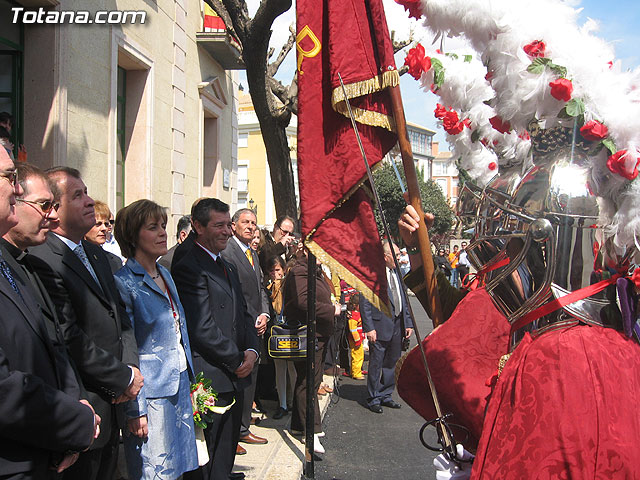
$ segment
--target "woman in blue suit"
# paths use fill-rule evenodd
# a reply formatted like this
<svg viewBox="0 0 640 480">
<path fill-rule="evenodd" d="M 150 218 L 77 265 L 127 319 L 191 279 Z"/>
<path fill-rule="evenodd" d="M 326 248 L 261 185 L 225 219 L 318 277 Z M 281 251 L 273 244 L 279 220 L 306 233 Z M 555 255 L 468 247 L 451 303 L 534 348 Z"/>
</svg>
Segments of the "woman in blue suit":
<svg viewBox="0 0 640 480">
<path fill-rule="evenodd" d="M 128 259 L 124 267 L 114 275 L 134 329 L 139 351 L 140 369 L 144 377 L 144 385 L 136 400 L 128 402 L 125 409 L 128 427 L 123 438 L 130 480 L 161 479 L 174 480 L 185 472 L 198 468 L 198 463 L 190 394 L 190 382 L 193 378 L 193 368 L 184 312 L 169 271 L 155 261 L 167 252 L 166 211 L 151 200 L 139 200 L 120 210 L 117 215 L 114 233 L 123 254 Z"/>
</svg>

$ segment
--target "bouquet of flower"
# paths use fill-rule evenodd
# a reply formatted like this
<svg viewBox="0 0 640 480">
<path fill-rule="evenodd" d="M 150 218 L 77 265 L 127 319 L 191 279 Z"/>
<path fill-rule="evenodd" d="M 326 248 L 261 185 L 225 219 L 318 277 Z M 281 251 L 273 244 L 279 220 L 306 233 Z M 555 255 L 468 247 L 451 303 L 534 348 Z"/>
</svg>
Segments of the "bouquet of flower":
<svg viewBox="0 0 640 480">
<path fill-rule="evenodd" d="M 203 372 L 201 372 L 196 375 L 195 382 L 191 386 L 191 399 L 193 410 L 193 417 L 195 425 L 203 429 L 207 429 L 207 424 L 213 421 L 212 414 L 217 413 L 214 408 L 218 397 L 217 393 L 211 386 L 211 380 L 204 377 Z"/>
</svg>

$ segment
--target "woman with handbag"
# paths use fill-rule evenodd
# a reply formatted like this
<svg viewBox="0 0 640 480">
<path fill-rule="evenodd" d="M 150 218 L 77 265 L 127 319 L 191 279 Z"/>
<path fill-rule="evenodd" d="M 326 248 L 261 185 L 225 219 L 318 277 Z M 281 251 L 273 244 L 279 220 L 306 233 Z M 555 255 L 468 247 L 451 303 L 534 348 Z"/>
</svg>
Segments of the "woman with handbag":
<svg viewBox="0 0 640 480">
<path fill-rule="evenodd" d="M 270 294 L 273 312 L 271 316 L 273 325 L 282 325 L 286 324 L 286 319 L 283 313 L 284 306 L 283 297 L 283 287 L 285 275 L 285 263 L 281 256 L 274 256 L 268 260 L 266 265 L 269 281 L 267 288 Z M 279 400 L 279 406 L 272 418 L 277 419 L 283 418 L 289 411 L 287 399 L 288 399 L 287 374 L 288 374 L 292 388 L 295 384 L 296 378 L 296 371 L 293 361 L 286 359 L 273 357 L 275 369 L 276 387 Z"/>
<path fill-rule="evenodd" d="M 162 207 L 149 200 L 139 200 L 118 211 L 114 234 L 128 262 L 115 274 L 115 281 L 134 330 L 139 352 L 140 370 L 144 377 L 144 385 L 137 398 L 124 404 L 128 427 L 124 432 L 124 447 L 130 480 L 149 479 L 174 480 L 186 472 L 198 468 L 198 461 L 190 391 L 191 381 L 194 377 L 190 346 L 183 309 L 170 273 L 155 260 L 167 253 L 166 212 Z"/>
<path fill-rule="evenodd" d="M 331 303 L 331 290 L 323 275 L 321 267 L 316 269 L 316 332 L 314 386 L 316 393 L 320 386 L 323 374 L 323 362 L 328 341 L 334 331 L 334 317 L 340 314 L 341 305 Z M 293 323 L 306 324 L 307 318 L 307 282 L 308 272 L 307 253 L 305 248 L 300 248 L 296 254 L 296 260 L 287 274 L 284 287 L 284 313 L 289 324 Z M 295 387 L 291 430 L 293 434 L 303 433 L 305 428 L 307 377 L 305 360 L 294 362 L 297 375 Z M 314 452 L 321 453 L 325 451 L 319 440 L 318 434 L 322 432 L 321 421 L 317 394 L 314 398 L 315 419 L 314 430 Z"/>
</svg>

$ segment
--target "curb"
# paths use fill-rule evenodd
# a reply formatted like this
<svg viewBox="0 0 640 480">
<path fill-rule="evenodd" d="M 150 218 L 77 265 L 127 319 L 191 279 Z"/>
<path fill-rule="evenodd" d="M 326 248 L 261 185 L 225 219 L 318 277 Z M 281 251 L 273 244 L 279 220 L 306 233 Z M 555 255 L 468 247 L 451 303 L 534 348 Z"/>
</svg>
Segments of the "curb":
<svg viewBox="0 0 640 480">
<path fill-rule="evenodd" d="M 268 439 L 269 443 L 265 445 L 253 445 L 241 444 L 247 451 L 247 455 L 237 456 L 233 472 L 244 472 L 246 480 L 299 480 L 303 472 L 304 458 L 304 446 L 301 442 L 301 438 L 292 436 L 289 430 L 290 416 L 285 419 L 275 420 L 268 418 L 263 419 L 258 426 L 252 426 L 252 432 L 257 435 Z M 320 397 L 319 408 L 323 419 L 332 399 L 333 393 Z M 322 382 L 333 385 L 334 377 L 325 375 Z"/>
</svg>

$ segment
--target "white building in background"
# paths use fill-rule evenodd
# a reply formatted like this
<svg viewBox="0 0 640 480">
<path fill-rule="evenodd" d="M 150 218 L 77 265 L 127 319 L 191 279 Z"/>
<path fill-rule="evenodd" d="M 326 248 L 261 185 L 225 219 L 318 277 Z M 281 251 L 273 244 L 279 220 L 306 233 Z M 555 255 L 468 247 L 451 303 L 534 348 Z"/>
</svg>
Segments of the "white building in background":
<svg viewBox="0 0 640 480">
<path fill-rule="evenodd" d="M 452 159 L 452 153 L 448 151 L 439 152 L 439 142 L 433 142 L 433 174 L 432 178 L 439 186 L 445 195 L 450 206 L 454 207 L 457 201 L 458 193 L 458 171 Z"/>
</svg>

